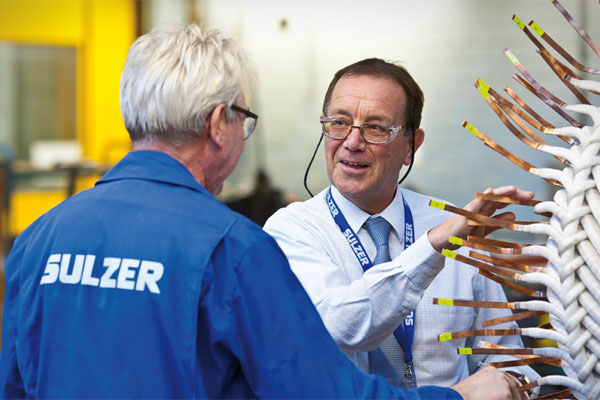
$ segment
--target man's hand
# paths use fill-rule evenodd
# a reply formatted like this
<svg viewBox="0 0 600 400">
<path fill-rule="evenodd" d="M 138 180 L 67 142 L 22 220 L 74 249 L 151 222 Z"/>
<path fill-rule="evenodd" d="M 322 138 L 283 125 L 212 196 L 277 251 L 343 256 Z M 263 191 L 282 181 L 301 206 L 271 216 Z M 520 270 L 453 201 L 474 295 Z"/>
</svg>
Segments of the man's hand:
<svg viewBox="0 0 600 400">
<path fill-rule="evenodd" d="M 458 215 L 454 215 L 428 232 L 428 239 L 437 252 L 441 252 L 443 248 L 452 249 L 457 247 L 448 243 L 449 236 L 453 236 L 465 239 L 469 235 L 474 236 L 483 237 L 500 228 L 496 227 L 476 226 L 468 226 L 466 217 Z M 463 209 L 488 216 L 492 216 L 494 212 L 507 206 L 508 204 L 488 200 L 474 199 L 465 206 Z M 483 193 L 509 197 L 519 200 L 530 200 L 534 196 L 533 192 L 526 191 L 519 189 L 514 186 L 505 186 L 494 189 L 489 188 Z M 506 212 L 493 216 L 497 219 L 507 221 L 512 221 L 516 218 L 512 212 Z"/>
<path fill-rule="evenodd" d="M 453 386 L 451 388 L 455 390 L 466 400 L 479 400 L 483 399 L 490 400 L 523 399 L 527 399 L 527 395 L 518 392 L 518 387 L 521 385 L 517 379 L 495 368 L 488 366 Z"/>
</svg>

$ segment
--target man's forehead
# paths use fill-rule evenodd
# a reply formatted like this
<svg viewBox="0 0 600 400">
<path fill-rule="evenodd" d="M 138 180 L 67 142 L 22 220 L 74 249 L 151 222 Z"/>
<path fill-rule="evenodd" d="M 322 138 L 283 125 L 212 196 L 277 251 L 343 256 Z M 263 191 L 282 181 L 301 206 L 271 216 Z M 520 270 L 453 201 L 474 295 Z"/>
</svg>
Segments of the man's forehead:
<svg viewBox="0 0 600 400">
<path fill-rule="evenodd" d="M 399 83 L 392 79 L 387 77 L 366 75 L 345 75 L 337 83 L 332 93 L 328 113 L 350 111 L 345 108 L 351 106 L 360 106 L 363 113 L 367 112 L 373 119 L 379 115 L 382 117 L 390 117 L 386 114 L 394 114 L 404 108 L 406 98 L 405 91 Z"/>
</svg>

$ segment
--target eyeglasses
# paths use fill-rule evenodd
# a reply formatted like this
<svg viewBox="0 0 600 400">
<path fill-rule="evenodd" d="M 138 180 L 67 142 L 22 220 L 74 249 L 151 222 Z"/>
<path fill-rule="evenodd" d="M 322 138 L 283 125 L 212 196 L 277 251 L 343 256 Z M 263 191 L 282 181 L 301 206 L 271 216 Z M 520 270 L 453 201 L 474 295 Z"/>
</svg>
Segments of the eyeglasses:
<svg viewBox="0 0 600 400">
<path fill-rule="evenodd" d="M 390 142 L 395 138 L 399 131 L 405 127 L 402 125 L 392 126 L 383 122 L 366 122 L 358 126 L 352 125 L 352 121 L 348 119 L 336 117 L 322 117 L 319 122 L 322 124 L 323 134 L 333 139 L 343 140 L 347 138 L 353 128 L 358 128 L 362 136 L 366 142 L 374 144 L 386 144 Z"/>
<path fill-rule="evenodd" d="M 233 110 L 241 113 L 246 116 L 243 122 L 244 136 L 244 140 L 246 140 L 251 136 L 255 129 L 257 123 L 258 115 L 255 114 L 247 109 L 244 109 L 234 104 L 229 107 Z"/>
</svg>

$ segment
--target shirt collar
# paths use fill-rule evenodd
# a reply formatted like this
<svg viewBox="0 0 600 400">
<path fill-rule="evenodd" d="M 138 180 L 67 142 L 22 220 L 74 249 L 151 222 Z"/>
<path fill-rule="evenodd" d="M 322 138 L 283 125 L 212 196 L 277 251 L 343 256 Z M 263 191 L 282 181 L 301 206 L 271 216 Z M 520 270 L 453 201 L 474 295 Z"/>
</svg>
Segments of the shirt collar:
<svg viewBox="0 0 600 400">
<path fill-rule="evenodd" d="M 125 179 L 141 179 L 162 182 L 175 185 L 184 186 L 196 191 L 209 193 L 193 176 L 185 166 L 175 159 L 163 152 L 143 150 L 138 150 L 130 152 L 106 173 L 96 184 Z"/>
<path fill-rule="evenodd" d="M 330 185 L 333 198 L 346 219 L 351 228 L 358 233 L 364 223 L 371 215 L 361 209 L 349 200 L 343 196 L 335 186 Z M 390 204 L 380 213 L 373 216 L 382 216 L 393 228 L 399 238 L 399 232 L 404 232 L 404 209 L 402 201 L 402 194 L 399 186 L 394 198 Z"/>
</svg>

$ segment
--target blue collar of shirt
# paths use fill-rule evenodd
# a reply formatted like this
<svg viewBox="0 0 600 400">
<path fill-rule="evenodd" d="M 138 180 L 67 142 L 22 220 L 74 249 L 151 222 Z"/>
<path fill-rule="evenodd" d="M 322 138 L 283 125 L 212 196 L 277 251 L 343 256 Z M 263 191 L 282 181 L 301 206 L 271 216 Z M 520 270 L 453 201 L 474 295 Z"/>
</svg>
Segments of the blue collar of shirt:
<svg viewBox="0 0 600 400">
<path fill-rule="evenodd" d="M 332 196 L 352 229 L 358 233 L 364 223 L 371 215 L 361 209 L 349 200 L 343 196 L 335 186 L 331 185 Z M 398 232 L 404 233 L 404 212 L 401 189 L 398 186 L 394 199 L 382 212 L 374 215 L 381 216 L 387 220 L 393 228 L 394 235 L 403 243 L 403 238 L 398 235 Z"/>
<path fill-rule="evenodd" d="M 175 185 L 183 186 L 199 192 L 210 194 L 193 176 L 185 166 L 175 159 L 165 153 L 156 151 L 139 150 L 130 152 L 114 166 L 100 179 L 96 183 L 96 185 L 112 181 L 127 179 L 139 179 L 155 181 Z"/>
</svg>

